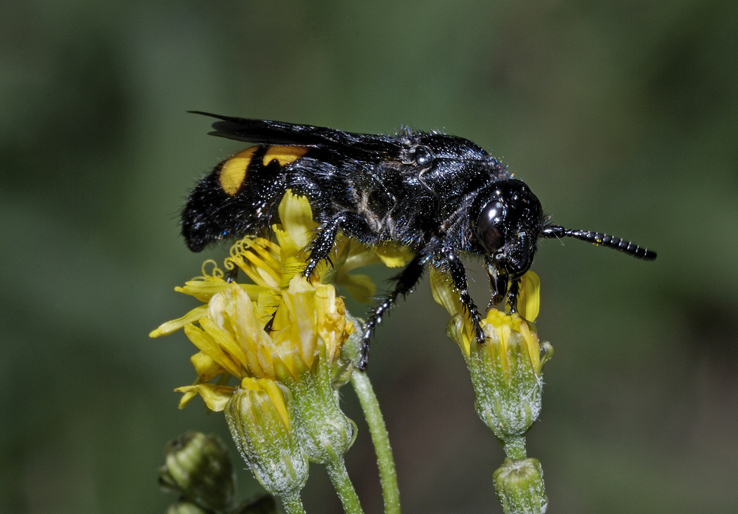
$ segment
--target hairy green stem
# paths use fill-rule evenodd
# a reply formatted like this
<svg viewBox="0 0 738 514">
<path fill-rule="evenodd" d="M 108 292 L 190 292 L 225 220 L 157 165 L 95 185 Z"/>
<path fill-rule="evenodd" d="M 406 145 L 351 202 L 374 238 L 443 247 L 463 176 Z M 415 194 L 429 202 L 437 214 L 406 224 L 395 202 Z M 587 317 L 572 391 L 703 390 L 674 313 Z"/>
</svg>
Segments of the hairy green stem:
<svg viewBox="0 0 738 514">
<path fill-rule="evenodd" d="M 296 492 L 294 493 L 288 494 L 281 497 L 285 512 L 288 514 L 306 514 L 299 494 L 300 493 Z"/>
<path fill-rule="evenodd" d="M 348 475 L 343 458 L 339 457 L 338 459 L 327 464 L 326 468 L 330 478 L 342 503 L 345 514 L 363 514 L 359 499 Z"/>
<path fill-rule="evenodd" d="M 525 436 L 513 436 L 503 441 L 500 441 L 507 456 L 512 459 L 526 459 L 526 440 Z"/>
<path fill-rule="evenodd" d="M 367 422 L 377 458 L 380 480 L 384 503 L 385 514 L 400 514 L 399 490 L 395 465 L 387 431 L 377 399 L 367 373 L 355 371 L 351 376 L 351 382 L 357 394 Z"/>
</svg>

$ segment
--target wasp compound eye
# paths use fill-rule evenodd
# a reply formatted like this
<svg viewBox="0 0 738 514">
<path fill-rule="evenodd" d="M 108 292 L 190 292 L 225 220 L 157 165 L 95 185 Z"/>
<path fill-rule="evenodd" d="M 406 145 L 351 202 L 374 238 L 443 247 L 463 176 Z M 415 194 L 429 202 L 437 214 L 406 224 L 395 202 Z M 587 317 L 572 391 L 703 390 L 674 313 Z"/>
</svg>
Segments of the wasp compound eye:
<svg viewBox="0 0 738 514">
<path fill-rule="evenodd" d="M 491 201 L 483 208 L 477 221 L 476 228 L 478 238 L 483 247 L 490 253 L 497 251 L 504 245 L 505 241 L 504 235 L 501 229 L 507 217 L 507 210 L 504 204 L 498 201 Z"/>
</svg>

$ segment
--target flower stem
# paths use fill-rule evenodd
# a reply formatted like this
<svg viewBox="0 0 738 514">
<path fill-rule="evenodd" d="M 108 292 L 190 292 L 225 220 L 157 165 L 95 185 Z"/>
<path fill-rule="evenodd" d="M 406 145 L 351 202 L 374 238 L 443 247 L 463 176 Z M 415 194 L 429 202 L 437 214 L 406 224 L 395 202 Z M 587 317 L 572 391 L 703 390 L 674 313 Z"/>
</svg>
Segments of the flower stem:
<svg viewBox="0 0 738 514">
<path fill-rule="evenodd" d="M 330 478 L 342 503 L 345 514 L 363 514 L 359 499 L 348 475 L 343 458 L 339 457 L 338 459 L 327 464 L 326 468 Z"/>
<path fill-rule="evenodd" d="M 400 514 L 399 490 L 395 465 L 387 431 L 377 399 L 367 373 L 355 371 L 351 376 L 351 382 L 357 394 L 367 422 L 377 458 L 384 505 L 385 514 Z"/>
<path fill-rule="evenodd" d="M 296 493 L 287 494 L 280 497 L 283 503 L 284 509 L 287 514 L 306 514 L 300 497 L 299 492 L 294 492 Z"/>
<path fill-rule="evenodd" d="M 526 440 L 525 436 L 513 436 L 502 442 L 501 443 L 507 456 L 512 459 L 526 459 Z"/>
</svg>

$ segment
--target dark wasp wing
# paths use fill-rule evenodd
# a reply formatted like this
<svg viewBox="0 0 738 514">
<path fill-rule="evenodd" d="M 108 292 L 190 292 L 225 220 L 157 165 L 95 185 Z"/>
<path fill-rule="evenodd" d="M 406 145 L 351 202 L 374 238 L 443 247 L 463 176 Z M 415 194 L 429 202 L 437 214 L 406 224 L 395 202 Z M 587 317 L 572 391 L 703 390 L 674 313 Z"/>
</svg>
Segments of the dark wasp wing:
<svg viewBox="0 0 738 514">
<path fill-rule="evenodd" d="M 356 158 L 374 160 L 398 155 L 402 147 L 394 136 L 369 134 L 352 133 L 324 127 L 265 120 L 237 118 L 198 111 L 189 111 L 193 113 L 205 115 L 218 119 L 212 126 L 214 130 L 209 134 L 234 140 L 260 144 L 296 146 L 331 149 Z"/>
<path fill-rule="evenodd" d="M 182 214 L 182 232 L 191 250 L 199 251 L 209 244 L 222 239 L 261 234 L 271 226 L 279 203 L 287 188 L 309 198 L 316 215 L 332 212 L 334 203 L 347 204 L 348 184 L 364 189 L 361 179 L 372 183 L 377 182 L 377 177 L 371 173 L 379 162 L 397 160 L 403 145 L 394 136 L 351 133 L 328 128 L 274 121 L 238 118 L 193 111 L 217 119 L 213 124 L 212 135 L 257 144 L 223 161 L 209 174 L 203 178 L 191 193 Z"/>
</svg>

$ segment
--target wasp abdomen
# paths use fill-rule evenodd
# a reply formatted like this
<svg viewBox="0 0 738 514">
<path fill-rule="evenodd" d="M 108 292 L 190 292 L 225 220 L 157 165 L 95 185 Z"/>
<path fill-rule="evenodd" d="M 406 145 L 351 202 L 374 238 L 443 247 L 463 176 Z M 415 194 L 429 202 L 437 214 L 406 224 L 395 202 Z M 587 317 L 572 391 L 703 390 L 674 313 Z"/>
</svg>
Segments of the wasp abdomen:
<svg viewBox="0 0 738 514">
<path fill-rule="evenodd" d="M 279 201 L 286 190 L 288 166 L 305 155 L 309 147 L 289 146 L 257 145 L 242 151 L 218 164 L 198 185 L 191 193 L 182 215 L 182 232 L 191 251 L 199 251 L 212 242 L 233 236 L 256 235 L 268 229 Z"/>
</svg>

